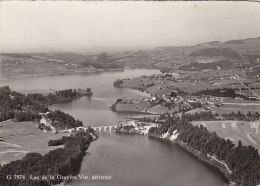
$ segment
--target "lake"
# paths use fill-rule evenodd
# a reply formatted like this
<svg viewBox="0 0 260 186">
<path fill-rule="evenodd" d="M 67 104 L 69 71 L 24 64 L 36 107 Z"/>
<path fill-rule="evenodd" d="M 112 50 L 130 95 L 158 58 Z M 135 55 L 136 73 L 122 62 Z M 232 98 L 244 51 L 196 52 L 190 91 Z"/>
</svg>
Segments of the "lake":
<svg viewBox="0 0 260 186">
<path fill-rule="evenodd" d="M 150 138 L 146 136 L 136 135 L 126 135 L 111 133 L 100 133 L 100 138 L 91 144 L 88 152 L 91 154 L 86 157 L 83 160 L 79 174 L 86 175 L 91 175 L 112 176 L 112 180 L 75 180 L 68 185 L 89 185 L 98 186 L 102 185 L 121 186 L 205 186 L 226 186 L 228 185 L 220 174 L 214 169 L 197 160 L 196 158 L 178 146 L 172 143 Z M 91 98 L 83 97 L 68 103 L 56 104 L 49 107 L 52 109 L 59 109 L 83 121 L 85 125 L 95 126 L 114 125 L 119 121 L 126 117 L 131 117 L 138 116 L 138 114 L 118 114 L 108 109 L 118 98 L 127 98 L 150 97 L 147 93 L 134 90 L 113 87 L 113 81 L 117 79 L 138 77 L 141 75 L 150 75 L 160 73 L 156 70 L 146 70 L 138 69 L 136 70 L 116 71 L 97 73 L 85 73 L 69 75 L 63 75 L 43 76 L 19 79 L 14 79 L 6 81 L 1 81 L 1 85 L 9 85 L 11 89 L 24 92 L 46 92 L 52 89 L 82 88 L 83 89 L 90 87 L 94 93 Z"/>
</svg>

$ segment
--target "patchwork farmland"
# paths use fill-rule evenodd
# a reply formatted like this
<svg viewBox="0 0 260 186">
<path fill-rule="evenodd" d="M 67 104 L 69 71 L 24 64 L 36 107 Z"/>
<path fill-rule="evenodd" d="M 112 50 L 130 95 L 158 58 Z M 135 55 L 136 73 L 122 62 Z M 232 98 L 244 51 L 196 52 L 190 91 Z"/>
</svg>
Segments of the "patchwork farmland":
<svg viewBox="0 0 260 186">
<path fill-rule="evenodd" d="M 218 136 L 222 137 L 226 139 L 229 139 L 236 144 L 237 144 L 240 139 L 243 145 L 251 145 L 258 149 L 259 152 L 260 150 L 260 131 L 259 126 L 260 128 L 260 121 L 231 121 L 225 120 L 227 121 L 195 121 L 191 123 L 194 125 L 201 125 L 205 127 L 210 131 L 212 132 L 216 132 Z"/>
</svg>

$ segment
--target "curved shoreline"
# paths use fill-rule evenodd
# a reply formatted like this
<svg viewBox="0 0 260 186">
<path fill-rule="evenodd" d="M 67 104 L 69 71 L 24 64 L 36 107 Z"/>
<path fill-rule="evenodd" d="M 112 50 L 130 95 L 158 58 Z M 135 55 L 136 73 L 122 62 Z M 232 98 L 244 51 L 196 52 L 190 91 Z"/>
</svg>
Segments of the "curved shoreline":
<svg viewBox="0 0 260 186">
<path fill-rule="evenodd" d="M 176 144 L 179 147 L 187 152 L 195 158 L 204 164 L 208 166 L 209 166 L 215 170 L 222 176 L 226 183 L 230 184 L 231 186 L 230 179 L 230 175 L 224 168 L 220 168 L 216 166 L 212 161 L 211 163 L 211 159 L 206 157 L 207 156 L 202 156 L 202 155 L 197 153 L 195 152 L 197 151 L 193 150 L 187 146 L 185 146 L 185 144 L 178 140 L 172 141 L 168 139 L 157 137 L 159 136 L 152 135 L 148 135 L 149 138 L 153 138 L 153 139 L 165 141 Z M 215 162 L 217 163 L 216 160 Z"/>
<path fill-rule="evenodd" d="M 209 157 L 195 151 L 195 150 L 188 146 L 184 143 L 179 140 L 171 140 L 166 138 L 162 138 L 158 136 L 154 135 L 148 134 L 148 137 L 169 142 L 172 142 L 177 145 L 181 148 L 195 157 L 196 157 L 196 159 L 209 166 L 217 170 L 220 175 L 223 176 L 224 179 L 226 183 L 230 185 L 235 186 L 236 184 L 230 181 L 230 177 L 231 175 L 224 166 L 220 166 L 222 165 L 218 162 L 210 158 Z M 141 135 L 145 135 L 137 131 L 122 131 L 116 130 L 115 132 L 117 133 L 133 135 L 136 134 Z"/>
</svg>

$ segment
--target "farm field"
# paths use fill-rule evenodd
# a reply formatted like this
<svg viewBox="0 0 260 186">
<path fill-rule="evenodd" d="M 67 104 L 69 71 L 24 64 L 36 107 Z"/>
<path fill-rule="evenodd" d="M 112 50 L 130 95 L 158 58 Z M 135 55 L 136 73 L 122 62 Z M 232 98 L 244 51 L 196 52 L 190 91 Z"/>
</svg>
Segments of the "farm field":
<svg viewBox="0 0 260 186">
<path fill-rule="evenodd" d="M 26 153 L 33 152 L 37 152 L 43 154 L 62 146 L 48 146 L 49 139 L 57 139 L 67 134 L 63 133 L 53 134 L 49 132 L 44 134 L 40 129 L 38 129 L 33 122 L 15 122 L 11 120 L 7 120 L 9 121 L 1 122 L 0 125 L 0 164 L 7 163 L 14 160 L 20 159 L 25 156 Z"/>
<path fill-rule="evenodd" d="M 260 121 L 233 121 L 227 120 L 225 121 L 195 121 L 191 123 L 194 125 L 201 125 L 205 126 L 208 130 L 212 132 L 216 132 L 219 136 L 226 139 L 230 139 L 233 143 L 237 145 L 239 140 L 241 140 L 242 144 L 245 145 L 251 145 L 258 149 L 259 152 L 260 150 L 260 132 L 259 128 L 260 124 Z"/>
<path fill-rule="evenodd" d="M 121 87 L 130 88 L 140 90 L 145 90 L 151 94 L 168 95 L 172 92 L 177 90 L 178 89 L 188 93 L 195 93 L 195 92 L 204 90 L 209 89 L 229 88 L 236 89 L 245 88 L 244 85 L 240 84 L 237 80 L 233 79 L 231 79 L 228 77 L 222 78 L 218 78 L 214 80 L 204 80 L 206 79 L 201 80 L 200 78 L 196 79 L 193 81 L 190 80 L 192 74 L 191 73 L 189 77 L 182 78 L 184 79 L 180 79 L 177 81 L 173 79 L 178 78 L 180 74 L 175 73 L 171 73 L 172 77 L 168 77 L 152 76 L 148 77 L 146 76 L 142 76 L 137 78 L 129 79 L 125 79 L 121 80 L 124 82 L 119 86 Z M 253 87 L 257 87 L 260 85 L 249 81 L 249 85 Z M 240 92 L 250 96 L 252 94 L 249 90 L 250 94 L 245 90 Z M 259 94 L 259 89 L 252 90 L 258 94 Z M 236 93 L 240 93 L 239 89 Z M 257 84 L 256 85 L 253 86 L 253 84 Z"/>
<path fill-rule="evenodd" d="M 247 95 L 254 96 L 254 95 L 251 91 L 247 90 L 241 90 L 241 93 L 240 90 L 238 90 L 235 92 L 239 94 L 240 93 Z M 260 89 L 254 89 L 252 90 L 255 94 L 260 95 Z"/>
<path fill-rule="evenodd" d="M 216 107 L 211 110 L 213 113 L 224 114 L 230 113 L 233 112 L 237 113 L 239 111 L 244 114 L 248 113 L 249 111 L 252 112 L 259 112 L 260 110 L 260 102 L 248 103 L 244 101 L 243 102 L 231 103 L 223 103 L 223 105 L 219 107 Z"/>
<path fill-rule="evenodd" d="M 157 105 L 153 107 L 151 107 L 148 111 L 148 112 L 153 113 L 159 114 L 161 113 L 165 114 L 168 113 L 172 113 L 178 111 L 179 111 L 179 107 L 177 106 L 174 107 L 169 109 L 170 108 L 161 105 Z"/>
<path fill-rule="evenodd" d="M 119 112 L 147 112 L 147 111 L 149 108 L 149 103 L 146 101 L 140 101 L 136 103 L 118 103 L 116 106 L 116 110 Z"/>
</svg>

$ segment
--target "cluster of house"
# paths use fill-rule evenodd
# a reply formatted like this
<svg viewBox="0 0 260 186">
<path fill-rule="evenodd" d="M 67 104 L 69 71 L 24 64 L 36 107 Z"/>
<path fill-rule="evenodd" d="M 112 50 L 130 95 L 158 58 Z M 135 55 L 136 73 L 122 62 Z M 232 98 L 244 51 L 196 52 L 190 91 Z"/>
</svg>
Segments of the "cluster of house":
<svg viewBox="0 0 260 186">
<path fill-rule="evenodd" d="M 169 73 L 165 73 L 163 74 L 159 74 L 150 76 L 149 79 L 152 80 L 157 80 L 161 81 L 164 80 L 171 81 L 175 81 L 176 80 L 175 77 L 171 76 L 173 75 Z"/>
<path fill-rule="evenodd" d="M 168 103 L 180 106 L 188 106 L 192 104 L 193 103 L 200 103 L 203 107 L 204 105 L 207 109 L 211 109 L 217 106 L 221 106 L 223 101 L 228 98 L 221 97 L 207 96 L 200 96 L 202 97 L 194 96 L 179 96 L 173 97 L 169 95 L 151 95 L 149 102 L 155 102 Z"/>
<path fill-rule="evenodd" d="M 47 133 L 48 130 L 51 130 L 52 133 L 57 133 L 57 129 L 53 126 L 51 120 L 50 120 L 46 117 L 43 115 L 42 114 L 42 119 L 40 120 L 40 124 L 44 125 L 46 127 L 43 127 L 43 132 L 46 133 Z"/>
<path fill-rule="evenodd" d="M 117 126 L 115 128 L 116 131 L 120 131 L 121 129 L 126 130 L 131 130 L 133 132 L 140 134 L 147 135 L 150 128 L 153 127 L 159 127 L 160 125 L 161 124 L 146 122 L 142 122 L 135 120 L 124 120 L 126 121 L 119 122 Z"/>
<path fill-rule="evenodd" d="M 45 118 L 44 114 L 42 114 L 42 117 L 39 123 L 35 124 L 38 125 L 40 124 L 45 126 L 42 129 L 44 133 L 46 133 L 50 130 L 52 133 L 56 133 L 60 132 L 65 133 L 71 133 L 82 130 L 85 131 L 87 130 L 87 127 L 82 126 L 82 127 L 71 128 L 69 129 L 59 130 L 52 125 L 52 121 L 46 117 Z"/>
<path fill-rule="evenodd" d="M 122 99 L 120 102 L 120 104 L 135 104 L 140 102 L 141 101 L 149 101 L 149 99 L 147 98 L 141 98 L 133 99 L 135 98 L 131 98 L 129 99 Z"/>
<path fill-rule="evenodd" d="M 122 99 L 119 104 L 137 104 L 141 102 L 139 101 L 144 101 L 149 103 L 150 106 L 157 105 L 159 104 L 163 106 L 170 107 L 177 106 L 181 108 L 192 108 L 191 104 L 192 105 L 196 103 L 202 105 L 200 106 L 206 109 L 212 109 L 215 107 L 221 106 L 223 102 L 231 98 L 224 97 L 204 96 L 173 96 L 175 97 L 168 95 L 151 95 L 150 98 L 129 99 Z"/>
</svg>

